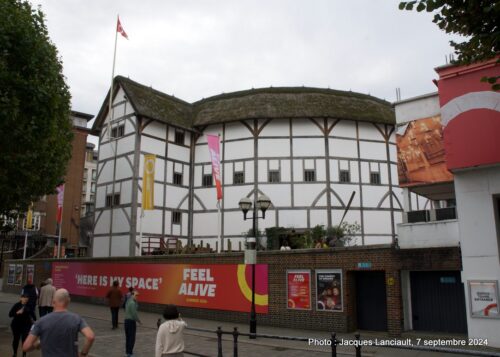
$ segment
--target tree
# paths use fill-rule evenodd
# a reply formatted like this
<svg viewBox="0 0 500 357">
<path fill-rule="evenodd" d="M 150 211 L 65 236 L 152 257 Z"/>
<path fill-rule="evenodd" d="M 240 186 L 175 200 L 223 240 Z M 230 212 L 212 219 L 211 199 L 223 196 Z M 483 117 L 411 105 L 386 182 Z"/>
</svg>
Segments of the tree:
<svg viewBox="0 0 500 357">
<path fill-rule="evenodd" d="M 435 12 L 433 20 L 439 27 L 447 33 L 457 34 L 467 38 L 464 42 L 458 43 L 449 41 L 458 57 L 456 63 L 463 64 L 469 64 L 494 58 L 500 53 L 500 0 L 419 0 L 417 1 L 410 1 L 400 2 L 399 7 L 400 10 L 412 10 L 416 6 L 417 11 Z M 487 81 L 493 85 L 493 90 L 500 90 L 500 85 L 496 83 L 499 77 L 495 77 L 483 78 L 482 81 Z"/>
<path fill-rule="evenodd" d="M 67 162 L 71 156 L 71 147 L 72 135 L 70 117 L 70 94 L 62 72 L 62 64 L 56 48 L 49 38 L 42 11 L 32 9 L 30 3 L 24 0 L 0 0 L 0 98 L 0 216 L 12 216 L 25 211 L 31 201 L 35 201 L 43 195 L 53 193 L 56 186 L 63 181 Z"/>
</svg>

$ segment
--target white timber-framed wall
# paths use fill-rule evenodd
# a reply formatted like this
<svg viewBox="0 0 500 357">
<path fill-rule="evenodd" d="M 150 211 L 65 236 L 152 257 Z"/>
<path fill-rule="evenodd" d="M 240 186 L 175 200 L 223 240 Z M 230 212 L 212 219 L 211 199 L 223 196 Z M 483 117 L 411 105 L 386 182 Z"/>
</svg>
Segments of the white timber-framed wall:
<svg viewBox="0 0 500 357">
<path fill-rule="evenodd" d="M 273 118 L 222 120 L 188 128 L 172 124 L 167 120 L 154 120 L 139 113 L 118 84 L 113 100 L 112 129 L 124 125 L 123 136 L 109 139 L 108 130 L 109 112 L 104 114 L 99 129 L 99 150 L 94 231 L 92 256 L 139 256 L 139 238 L 141 227 L 141 197 L 143 162 L 145 154 L 156 154 L 154 210 L 146 211 L 142 223 L 143 247 L 154 241 L 149 247 L 158 248 L 160 239 L 176 238 L 185 246 L 188 242 L 208 244 L 213 248 L 226 249 L 230 240 L 234 249 L 244 242 L 246 234 L 251 227 L 251 220 L 244 221 L 237 202 L 243 197 L 254 199 L 265 193 L 271 200 L 273 205 L 266 213 L 266 220 L 258 220 L 258 230 L 276 226 L 303 229 L 318 225 L 331 226 L 339 223 L 353 190 L 356 194 L 344 221 L 361 224 L 361 229 L 352 242 L 357 245 L 392 244 L 396 237 L 396 225 L 402 221 L 402 200 L 398 186 L 395 125 L 364 121 L 326 117 Z M 203 175 L 211 175 L 211 166 L 205 134 L 219 135 L 224 199 L 221 203 L 221 231 L 222 241 L 218 241 L 218 215 L 215 186 L 203 187 Z M 106 205 L 107 196 L 120 195 L 119 204 Z M 279 171 L 279 182 L 269 182 L 269 171 Z M 314 171 L 314 181 L 305 181 L 304 170 Z M 341 182 L 340 170 L 349 171 L 349 182 Z M 243 173 L 243 183 L 234 183 L 234 172 Z M 380 183 L 370 183 L 371 173 L 379 173 Z M 183 133 L 184 143 L 176 143 L 176 132 Z M 174 212 L 180 220 L 172 221 Z M 182 183 L 178 182 L 178 174 L 182 174 Z"/>
</svg>

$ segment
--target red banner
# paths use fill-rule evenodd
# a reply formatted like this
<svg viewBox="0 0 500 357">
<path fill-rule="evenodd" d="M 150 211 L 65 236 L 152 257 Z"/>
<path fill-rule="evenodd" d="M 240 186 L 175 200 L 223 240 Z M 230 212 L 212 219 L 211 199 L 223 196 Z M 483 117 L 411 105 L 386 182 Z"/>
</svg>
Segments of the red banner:
<svg viewBox="0 0 500 357">
<path fill-rule="evenodd" d="M 311 274 L 309 270 L 292 270 L 287 272 L 287 305 L 289 309 L 311 309 Z"/>
<path fill-rule="evenodd" d="M 220 170 L 220 158 L 219 141 L 219 137 L 215 135 L 207 135 L 208 147 L 212 164 L 212 174 L 216 185 L 217 193 L 217 200 L 222 200 L 222 190 Z"/>
<path fill-rule="evenodd" d="M 64 190 L 65 188 L 64 183 L 56 188 L 57 192 L 57 223 L 61 224 L 62 218 L 63 203 L 64 197 Z"/>
<path fill-rule="evenodd" d="M 114 281 L 118 281 L 123 292 L 127 291 L 129 287 L 133 287 L 139 291 L 139 300 L 147 303 L 174 304 L 181 306 L 233 311 L 249 312 L 251 305 L 251 265 L 222 264 L 218 265 L 156 264 L 82 263 L 78 262 L 62 263 L 52 263 L 52 278 L 57 288 L 66 288 L 71 294 L 83 296 L 98 297 L 104 297 Z M 264 264 L 256 264 L 255 295 L 256 312 L 261 313 L 268 313 L 268 266 Z"/>
</svg>

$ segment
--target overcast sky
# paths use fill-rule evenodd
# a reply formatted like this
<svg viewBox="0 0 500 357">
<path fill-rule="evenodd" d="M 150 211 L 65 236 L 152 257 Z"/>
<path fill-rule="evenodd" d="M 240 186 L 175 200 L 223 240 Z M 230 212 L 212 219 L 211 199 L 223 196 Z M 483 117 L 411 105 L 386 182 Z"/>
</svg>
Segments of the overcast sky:
<svg viewBox="0 0 500 357">
<path fill-rule="evenodd" d="M 228 0 L 127 0 L 113 1 L 91 0 L 32 0 L 33 5 L 40 5 L 45 15 L 50 37 L 58 48 L 72 96 L 72 106 L 74 110 L 96 115 L 110 85 L 117 13 L 130 40 L 119 36 L 115 74 L 127 76 L 136 81 L 190 102 L 222 93 L 253 88 L 275 86 L 307 86 L 339 89 L 367 93 L 391 101 L 395 101 L 395 87 L 401 88 L 402 99 L 437 91 L 431 80 L 437 77 L 433 69 L 445 63 L 445 56 L 453 52 L 449 44 L 450 37 L 433 24 L 431 14 L 398 10 L 398 0 L 301 0 L 256 0 L 252 1 Z"/>
</svg>

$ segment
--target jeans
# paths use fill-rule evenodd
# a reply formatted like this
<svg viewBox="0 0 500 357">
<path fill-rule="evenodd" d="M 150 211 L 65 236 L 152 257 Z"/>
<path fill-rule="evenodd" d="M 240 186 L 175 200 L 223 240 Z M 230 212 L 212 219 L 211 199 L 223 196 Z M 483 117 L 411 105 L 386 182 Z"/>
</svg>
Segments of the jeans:
<svg viewBox="0 0 500 357">
<path fill-rule="evenodd" d="M 113 328 L 117 328 L 118 326 L 118 317 L 119 307 L 110 307 L 112 320 L 112 326 Z"/>
<path fill-rule="evenodd" d="M 136 330 L 136 322 L 135 320 L 125 319 L 124 324 L 125 328 L 126 342 L 126 354 L 128 355 L 132 355 L 133 353 L 133 349 L 135 344 Z"/>
</svg>

